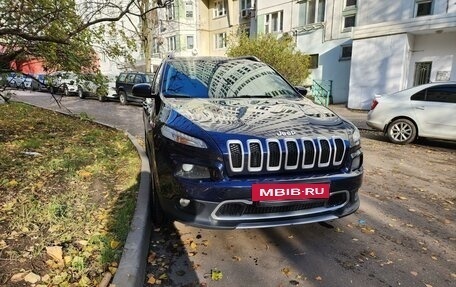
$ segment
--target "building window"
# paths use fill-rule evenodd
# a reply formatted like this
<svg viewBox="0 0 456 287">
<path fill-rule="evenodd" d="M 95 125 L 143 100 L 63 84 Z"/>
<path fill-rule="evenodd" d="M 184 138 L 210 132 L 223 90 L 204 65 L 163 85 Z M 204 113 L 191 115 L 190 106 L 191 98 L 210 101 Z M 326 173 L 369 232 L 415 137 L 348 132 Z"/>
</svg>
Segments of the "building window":
<svg viewBox="0 0 456 287">
<path fill-rule="evenodd" d="M 340 60 L 347 60 L 351 59 L 352 53 L 352 45 L 345 45 L 341 46 L 341 55 Z"/>
<path fill-rule="evenodd" d="M 316 69 L 318 68 L 319 60 L 319 54 L 313 54 L 309 55 L 310 57 L 310 64 L 309 69 Z"/>
<path fill-rule="evenodd" d="M 415 9 L 415 17 L 430 15 L 432 14 L 432 0 L 416 0 Z"/>
<path fill-rule="evenodd" d="M 432 62 L 416 62 L 415 65 L 414 86 L 425 84 L 430 82 L 430 77 L 432 66 Z"/>
<path fill-rule="evenodd" d="M 281 32 L 283 29 L 283 11 L 279 11 L 281 12 L 277 12 L 265 15 L 265 32 L 268 33 Z"/>
<path fill-rule="evenodd" d="M 191 2 L 186 2 L 185 5 L 185 14 L 187 19 L 189 19 L 193 18 L 193 3 Z"/>
<path fill-rule="evenodd" d="M 226 34 L 225 32 L 223 33 L 219 33 L 215 35 L 215 48 L 217 49 L 221 49 L 226 48 Z"/>
<path fill-rule="evenodd" d="M 325 12 L 326 0 L 308 0 L 310 1 L 299 2 L 299 25 L 302 26 L 310 24 L 323 22 L 325 19 Z"/>
<path fill-rule="evenodd" d="M 176 49 L 176 37 L 174 36 L 170 37 L 168 37 L 167 40 L 168 51 L 175 51 Z"/>
<path fill-rule="evenodd" d="M 240 5 L 241 11 L 246 10 L 250 10 L 254 8 L 253 5 L 253 1 L 251 0 L 241 0 L 240 3 L 241 7 Z"/>
<path fill-rule="evenodd" d="M 175 12 L 173 3 L 170 3 L 166 5 L 166 19 L 171 20 L 175 18 Z"/>
<path fill-rule="evenodd" d="M 350 15 L 348 16 L 344 16 L 344 29 L 347 28 L 354 27 L 355 25 L 356 15 Z"/>
<path fill-rule="evenodd" d="M 194 48 L 194 37 L 192 36 L 187 36 L 187 49 L 189 49 L 189 50 Z"/>
<path fill-rule="evenodd" d="M 214 14 L 214 18 L 221 17 L 221 16 L 225 16 L 226 14 L 225 1 L 223 0 L 217 0 L 219 1 L 215 1 Z"/>
<path fill-rule="evenodd" d="M 346 0 L 345 6 L 348 7 L 356 6 L 357 2 L 356 0 Z"/>
<path fill-rule="evenodd" d="M 153 38 L 153 40 L 152 53 L 155 54 L 159 53 L 159 39 L 157 38 Z"/>
</svg>

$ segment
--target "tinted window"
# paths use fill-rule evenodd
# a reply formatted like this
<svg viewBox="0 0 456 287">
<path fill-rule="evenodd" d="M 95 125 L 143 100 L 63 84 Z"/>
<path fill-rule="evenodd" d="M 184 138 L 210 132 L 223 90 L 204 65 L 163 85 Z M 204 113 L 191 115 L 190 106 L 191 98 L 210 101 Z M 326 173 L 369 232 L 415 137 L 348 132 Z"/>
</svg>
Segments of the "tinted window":
<svg viewBox="0 0 456 287">
<path fill-rule="evenodd" d="M 141 83 L 145 82 L 143 80 L 143 76 L 138 74 L 139 75 L 136 75 L 134 82 L 137 83 Z"/>
<path fill-rule="evenodd" d="M 164 95 L 170 97 L 177 96 L 205 98 L 268 97 L 300 97 L 290 85 L 278 74 L 265 63 L 242 59 L 228 60 L 222 59 L 196 60 L 176 60 L 169 62 L 164 71 L 163 80 L 162 91 Z"/>
<path fill-rule="evenodd" d="M 117 80 L 120 82 L 124 82 L 126 78 L 126 74 L 122 74 L 124 73 L 120 74 Z"/>
<path fill-rule="evenodd" d="M 445 86 L 432 87 L 427 90 L 426 99 L 426 101 L 433 102 L 435 102 L 456 103 L 456 86 L 448 85 L 443 85 Z"/>
<path fill-rule="evenodd" d="M 423 90 L 418 92 L 413 95 L 412 94 L 411 100 L 418 101 L 423 101 L 425 100 L 426 90 L 426 89 Z"/>
<path fill-rule="evenodd" d="M 128 74 L 125 81 L 127 83 L 134 83 L 135 74 Z"/>
</svg>

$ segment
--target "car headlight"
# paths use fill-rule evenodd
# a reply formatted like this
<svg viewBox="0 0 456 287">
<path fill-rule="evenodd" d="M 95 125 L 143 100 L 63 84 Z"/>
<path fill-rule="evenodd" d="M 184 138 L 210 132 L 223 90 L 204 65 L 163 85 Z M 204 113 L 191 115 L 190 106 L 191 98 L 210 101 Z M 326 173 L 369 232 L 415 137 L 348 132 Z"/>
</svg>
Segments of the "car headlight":
<svg viewBox="0 0 456 287">
<path fill-rule="evenodd" d="M 361 138 L 360 133 L 357 127 L 353 126 L 353 129 L 349 130 L 348 134 L 350 142 L 350 145 L 351 147 L 360 145 L 360 140 Z"/>
<path fill-rule="evenodd" d="M 162 135 L 167 138 L 178 143 L 200 148 L 207 148 L 207 146 L 204 141 L 177 131 L 169 127 L 164 125 L 163 127 L 162 125 L 161 131 Z"/>
</svg>

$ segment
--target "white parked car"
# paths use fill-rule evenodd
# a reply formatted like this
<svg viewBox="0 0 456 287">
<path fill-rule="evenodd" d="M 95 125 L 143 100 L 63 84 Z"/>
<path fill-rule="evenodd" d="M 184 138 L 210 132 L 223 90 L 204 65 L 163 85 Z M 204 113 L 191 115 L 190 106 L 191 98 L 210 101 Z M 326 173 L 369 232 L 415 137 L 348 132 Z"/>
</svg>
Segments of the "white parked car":
<svg viewBox="0 0 456 287">
<path fill-rule="evenodd" d="M 413 141 L 418 137 L 422 137 L 449 140 L 456 140 L 456 82 L 440 82 L 426 84 L 414 87 L 388 95 L 378 96 L 374 99 L 370 110 L 368 114 L 367 123 L 370 127 L 384 132 L 393 143 L 402 144 L 406 144 Z"/>
</svg>

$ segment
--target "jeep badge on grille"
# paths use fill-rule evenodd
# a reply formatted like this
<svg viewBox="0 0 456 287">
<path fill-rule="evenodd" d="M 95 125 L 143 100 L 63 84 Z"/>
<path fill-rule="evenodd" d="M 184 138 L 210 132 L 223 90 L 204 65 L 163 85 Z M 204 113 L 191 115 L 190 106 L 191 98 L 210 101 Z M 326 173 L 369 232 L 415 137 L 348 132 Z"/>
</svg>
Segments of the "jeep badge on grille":
<svg viewBox="0 0 456 287">
<path fill-rule="evenodd" d="M 275 134 L 278 136 L 291 136 L 296 135 L 296 132 L 292 130 L 290 131 L 279 131 Z"/>
</svg>

